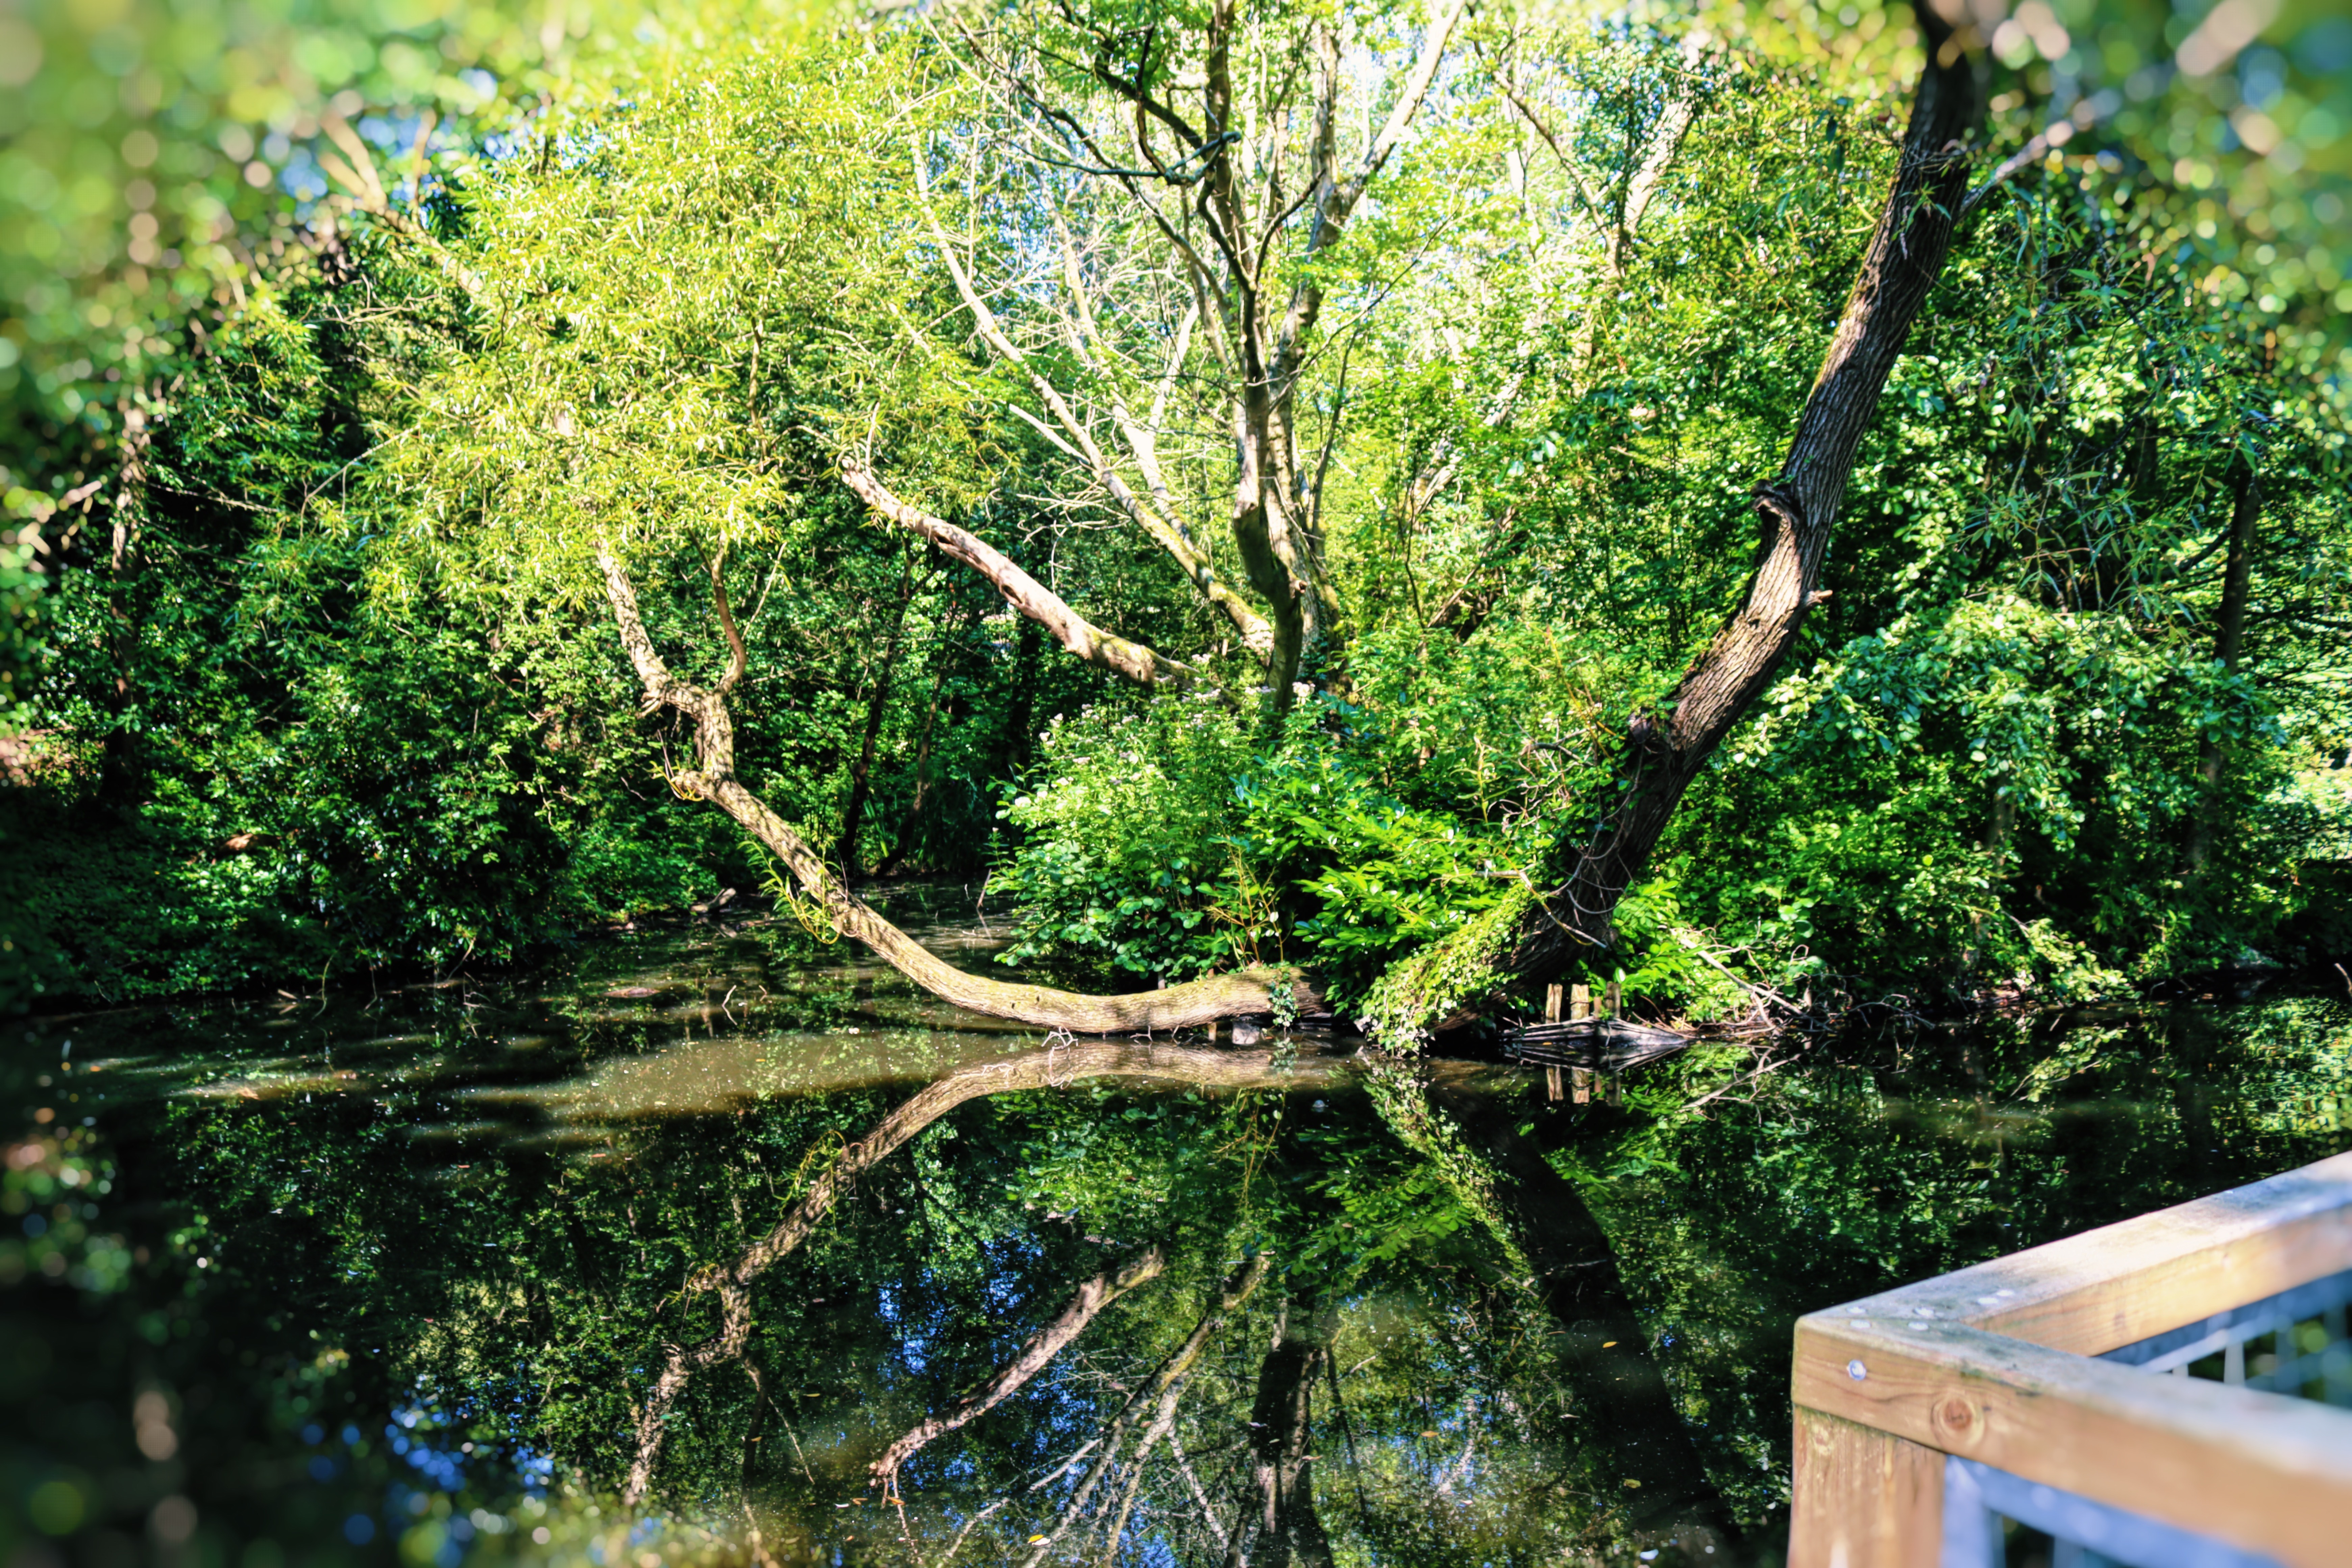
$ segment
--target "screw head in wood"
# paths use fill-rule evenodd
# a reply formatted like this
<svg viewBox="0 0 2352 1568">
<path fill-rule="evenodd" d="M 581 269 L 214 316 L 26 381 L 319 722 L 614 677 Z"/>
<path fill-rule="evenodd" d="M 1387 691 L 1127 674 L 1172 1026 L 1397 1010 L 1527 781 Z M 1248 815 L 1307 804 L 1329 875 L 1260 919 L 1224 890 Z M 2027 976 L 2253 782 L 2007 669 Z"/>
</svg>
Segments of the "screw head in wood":
<svg viewBox="0 0 2352 1568">
<path fill-rule="evenodd" d="M 1846 1366 L 1846 1370 L 1850 1378 L 1859 1382 L 1867 1378 L 1867 1369 L 1864 1362 L 1858 1359 L 1850 1360 Z"/>
</svg>

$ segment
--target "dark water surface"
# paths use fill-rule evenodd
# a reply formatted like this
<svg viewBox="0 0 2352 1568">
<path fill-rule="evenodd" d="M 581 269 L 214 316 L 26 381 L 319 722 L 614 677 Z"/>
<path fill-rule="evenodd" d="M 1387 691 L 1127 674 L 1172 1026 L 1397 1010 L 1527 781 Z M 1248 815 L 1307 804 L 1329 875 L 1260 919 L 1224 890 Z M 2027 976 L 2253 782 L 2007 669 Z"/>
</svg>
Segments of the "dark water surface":
<svg viewBox="0 0 2352 1568">
<path fill-rule="evenodd" d="M 2342 994 L 2289 988 L 1944 1030 L 1891 1028 L 1778 1052 L 1697 1051 L 1627 1083 L 1622 1107 L 1549 1104 L 1538 1079 L 1466 1060 L 1379 1069 L 1311 1037 L 1216 1052 L 1194 1041 L 1057 1041 L 931 1003 L 856 950 L 819 947 L 789 922 L 622 936 L 539 978 L 14 1021 L 0 1054 L 0 1563 L 9 1568 L 283 1568 L 331 1562 L 678 1563 L 1773 1563 L 1786 1533 L 1789 1328 L 1802 1311 L 2271 1173 L 2352 1146 L 2352 1015 Z M 993 942 L 953 889 L 913 889 L 893 910 L 950 958 L 979 964 Z"/>
</svg>

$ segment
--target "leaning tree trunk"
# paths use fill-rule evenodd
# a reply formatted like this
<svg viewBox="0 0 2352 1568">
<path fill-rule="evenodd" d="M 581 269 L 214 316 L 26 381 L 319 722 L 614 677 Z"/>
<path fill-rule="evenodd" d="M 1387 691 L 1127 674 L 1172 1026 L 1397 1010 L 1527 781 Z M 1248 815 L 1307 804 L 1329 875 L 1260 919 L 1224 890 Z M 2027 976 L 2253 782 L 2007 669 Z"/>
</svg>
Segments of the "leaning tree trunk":
<svg viewBox="0 0 2352 1568">
<path fill-rule="evenodd" d="M 1614 946 L 1613 910 L 1627 887 L 1641 873 L 1682 797 L 1712 753 L 1751 707 L 1796 639 L 1809 608 L 1825 597 L 1816 585 L 1845 484 L 1893 364 L 1946 259 L 1966 192 L 1969 141 L 1980 121 L 1983 99 L 1977 61 L 1930 6 L 1915 7 L 1928 50 L 1889 195 L 1778 478 L 1754 491 L 1761 534 L 1746 600 L 1692 665 L 1664 710 L 1631 719 L 1619 767 L 1622 792 L 1584 845 L 1563 853 L 1559 883 L 1522 926 L 1504 969 L 1526 978 L 1547 978 L 1564 971 L 1583 950 Z"/>
<path fill-rule="evenodd" d="M 817 901 L 836 930 L 863 942 L 921 988 L 967 1009 L 1081 1035 L 1194 1028 L 1224 1017 L 1272 1012 L 1276 987 L 1285 987 L 1302 1014 L 1326 1011 L 1321 997 L 1306 976 L 1297 970 L 1253 968 L 1151 991 L 1117 995 L 1091 995 L 975 976 L 944 963 L 851 892 L 807 842 L 735 776 L 732 720 L 725 697 L 744 671 L 746 655 L 717 571 L 711 574 L 717 614 L 732 652 L 729 674 L 709 690 L 676 678 L 660 657 L 642 622 L 633 584 L 608 541 L 599 541 L 596 554 L 621 639 L 643 683 L 646 710 L 671 708 L 693 722 L 697 766 L 669 775 L 679 794 L 716 803 L 783 864 L 801 887 Z"/>
</svg>

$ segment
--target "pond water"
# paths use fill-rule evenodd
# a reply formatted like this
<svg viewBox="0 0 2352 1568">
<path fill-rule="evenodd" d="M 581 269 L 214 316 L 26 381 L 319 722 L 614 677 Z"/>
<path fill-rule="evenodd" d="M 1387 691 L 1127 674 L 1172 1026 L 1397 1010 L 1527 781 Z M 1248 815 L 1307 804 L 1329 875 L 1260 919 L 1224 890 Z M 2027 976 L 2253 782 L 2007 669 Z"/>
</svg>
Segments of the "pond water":
<svg viewBox="0 0 2352 1568">
<path fill-rule="evenodd" d="M 325 1563 L 684 1564 L 1777 1563 L 1786 1535 L 1790 1326 L 1800 1313 L 2352 1148 L 2352 1016 L 2343 992 L 2290 987 L 1939 1029 L 1895 1021 L 1803 1045 L 1697 1050 L 1627 1079 L 1621 1105 L 1549 1102 L 1540 1076 L 1472 1059 L 1369 1064 L 1343 1042 L 1069 1041 L 943 1008 L 866 956 L 779 922 L 623 933 L 537 976 L 11 1021 L 0 1066 L 0 1561 L 12 1568 L 281 1568 Z M 898 889 L 891 911 L 950 958 L 981 964 L 996 942 L 957 888 Z"/>
</svg>

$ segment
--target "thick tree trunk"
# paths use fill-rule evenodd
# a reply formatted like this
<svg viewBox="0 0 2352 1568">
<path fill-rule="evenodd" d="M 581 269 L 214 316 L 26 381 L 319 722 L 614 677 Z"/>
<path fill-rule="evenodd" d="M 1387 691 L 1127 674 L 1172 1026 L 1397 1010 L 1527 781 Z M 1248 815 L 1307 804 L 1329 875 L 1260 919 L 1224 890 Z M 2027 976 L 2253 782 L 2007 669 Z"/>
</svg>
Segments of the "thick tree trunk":
<svg viewBox="0 0 2352 1568">
<path fill-rule="evenodd" d="M 1195 1028 L 1222 1017 L 1273 1012 L 1273 987 L 1286 984 L 1302 1013 L 1328 1011 L 1309 979 L 1296 970 L 1251 969 L 1143 993 L 1097 996 L 967 974 L 940 960 L 849 891 L 809 845 L 735 777 L 732 723 L 723 693 L 741 673 L 743 654 L 738 638 L 729 678 L 717 690 L 706 690 L 672 676 L 642 624 L 630 578 L 608 545 L 599 543 L 597 556 L 622 641 L 645 688 L 647 710 L 668 706 L 694 722 L 698 766 L 671 776 L 679 792 L 716 803 L 782 862 L 803 889 L 822 905 L 836 930 L 865 943 L 922 989 L 971 1010 L 1082 1035 Z M 732 630 L 720 595 L 721 621 Z"/>
<path fill-rule="evenodd" d="M 1967 186 L 1968 144 L 1983 113 L 1979 65 L 1931 7 L 1915 8 L 1927 50 L 1892 189 L 1778 478 L 1755 491 L 1761 535 L 1745 602 L 1688 669 L 1664 710 L 1633 717 L 1620 764 L 1621 794 L 1583 846 L 1564 848 L 1561 882 L 1532 914 L 1505 967 L 1529 979 L 1562 973 L 1584 950 L 1613 946 L 1613 911 L 1625 889 L 1639 876 L 1680 800 L 1714 751 L 1751 707 L 1796 639 L 1808 609 L 1823 596 L 1815 587 L 1845 483 L 1894 363 L 1944 263 Z"/>
<path fill-rule="evenodd" d="M 2238 474 L 2227 550 L 2222 596 L 2217 616 L 2215 654 L 2226 671 L 2235 672 L 2240 663 L 2250 591 L 2252 558 L 2261 502 L 2258 478 L 2252 467 L 2242 462 Z M 2217 818 L 2224 753 L 2220 741 L 2210 732 L 2200 737 L 2199 774 L 2203 792 L 2192 829 L 2189 858 L 2192 875 L 2200 879 L 2210 861 Z"/>
<path fill-rule="evenodd" d="M 943 1415 L 925 1419 L 899 1437 L 868 1468 L 877 1480 L 893 1483 L 899 1468 L 926 1445 L 980 1416 L 1024 1386 L 1087 1328 L 1095 1316 L 1120 1296 L 1160 1276 L 1167 1263 L 1164 1252 L 1156 1243 L 1114 1271 L 1108 1269 L 1082 1284 L 1060 1314 L 1027 1340 L 1014 1357 L 989 1383 Z"/>
</svg>

